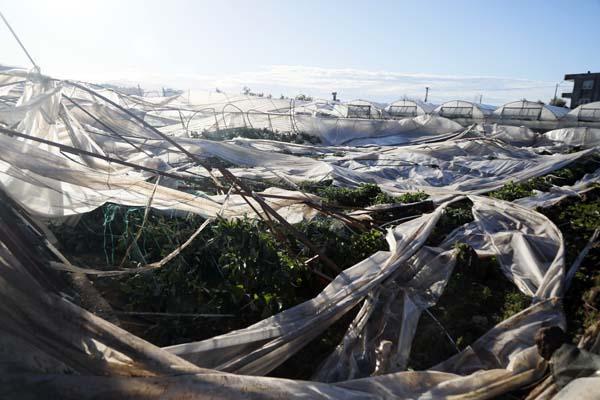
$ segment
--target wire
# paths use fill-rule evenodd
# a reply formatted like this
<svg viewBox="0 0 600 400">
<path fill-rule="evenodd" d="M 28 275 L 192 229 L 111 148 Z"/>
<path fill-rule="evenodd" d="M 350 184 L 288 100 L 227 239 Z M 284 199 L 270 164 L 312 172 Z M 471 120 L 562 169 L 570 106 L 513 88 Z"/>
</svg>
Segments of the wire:
<svg viewBox="0 0 600 400">
<path fill-rule="evenodd" d="M 22 49 L 33 65 L 33 66 L 38 72 L 40 69 L 38 65 L 37 65 L 19 38 L 16 33 L 12 28 L 0 10 L 0 16 Z"/>
</svg>

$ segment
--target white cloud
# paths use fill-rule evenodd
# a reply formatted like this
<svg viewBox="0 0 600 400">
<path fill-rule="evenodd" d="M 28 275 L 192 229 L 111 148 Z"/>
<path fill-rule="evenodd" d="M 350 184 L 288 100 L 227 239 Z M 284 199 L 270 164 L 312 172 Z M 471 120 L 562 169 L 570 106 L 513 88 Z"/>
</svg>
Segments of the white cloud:
<svg viewBox="0 0 600 400">
<path fill-rule="evenodd" d="M 256 92 L 272 93 L 275 97 L 281 94 L 292 96 L 302 92 L 317 97 L 328 97 L 332 91 L 337 91 L 343 100 L 358 98 L 370 99 L 376 101 L 386 102 L 405 97 L 423 99 L 426 86 L 430 87 L 430 101 L 437 103 L 455 99 L 476 100 L 482 95 L 484 103 L 499 105 L 512 100 L 526 99 L 547 101 L 553 96 L 556 82 L 493 76 L 441 75 L 418 73 L 408 73 L 341 68 L 327 68 L 304 66 L 275 65 L 264 67 L 258 70 L 229 74 L 205 75 L 183 74 L 141 74 L 137 71 L 113 72 L 101 71 L 72 74 L 78 79 L 100 82 L 129 82 L 152 88 L 163 86 L 169 86 L 184 89 L 194 89 L 211 90 L 217 87 L 225 91 L 239 93 L 244 85 Z M 560 86 L 558 92 L 567 91 L 571 85 L 567 83 Z"/>
</svg>

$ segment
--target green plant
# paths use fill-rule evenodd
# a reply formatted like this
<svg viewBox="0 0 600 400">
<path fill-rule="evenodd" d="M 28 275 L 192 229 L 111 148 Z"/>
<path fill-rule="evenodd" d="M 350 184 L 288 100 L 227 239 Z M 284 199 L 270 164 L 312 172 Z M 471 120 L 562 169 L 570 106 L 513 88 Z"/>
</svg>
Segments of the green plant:
<svg viewBox="0 0 600 400">
<path fill-rule="evenodd" d="M 445 209 L 440 219 L 434 228 L 431 234 L 427 240 L 427 244 L 431 246 L 439 246 L 453 230 L 465 224 L 472 222 L 474 219 L 472 212 L 472 202 L 466 199 L 451 204 Z"/>
<path fill-rule="evenodd" d="M 509 182 L 499 189 L 489 193 L 489 196 L 507 201 L 513 201 L 517 199 L 534 195 L 534 190 L 546 192 L 553 186 L 558 186 L 571 185 L 588 173 L 592 172 L 598 167 L 598 163 L 589 159 L 580 161 L 569 166 L 552 172 L 543 176 L 533 178 L 519 183 Z"/>
<path fill-rule="evenodd" d="M 491 197 L 507 201 L 512 201 L 521 198 L 528 197 L 533 195 L 533 190 L 531 186 L 526 183 L 515 183 L 511 181 L 506 184 L 499 189 L 489 194 Z"/>
<path fill-rule="evenodd" d="M 360 208 L 369 206 L 374 202 L 376 197 L 382 193 L 381 189 L 375 184 L 363 184 L 355 188 L 350 188 L 331 186 L 320 189 L 317 193 L 328 202 L 342 206 Z"/>
<path fill-rule="evenodd" d="M 207 313 L 234 314 L 242 326 L 251 323 L 297 304 L 311 297 L 321 286 L 304 262 L 304 257 L 291 257 L 276 240 L 266 227 L 257 222 L 248 220 L 215 221 L 209 232 L 196 239 L 197 245 L 189 247 L 175 260 L 160 270 L 139 274 L 123 281 L 121 288 L 128 298 L 127 308 L 134 310 L 180 313 Z M 163 343 L 171 343 L 174 339 L 171 329 L 156 333 L 160 336 L 153 340 Z M 206 336 L 199 332 L 185 332 L 185 336 Z M 181 336 L 183 332 L 176 332 L 176 336 Z"/>
<path fill-rule="evenodd" d="M 305 144 L 318 144 L 321 142 L 318 137 L 301 132 L 295 133 L 296 132 L 283 133 L 263 128 L 261 129 L 244 127 L 243 127 L 215 131 L 209 131 L 203 132 L 201 136 L 198 136 L 209 140 L 220 141 L 233 139 L 237 137 L 252 139 L 258 139 L 271 140 L 290 143 Z"/>
<path fill-rule="evenodd" d="M 426 200 L 429 196 L 425 193 L 421 191 L 394 196 L 382 191 L 378 185 L 370 183 L 362 184 L 355 188 L 340 187 L 329 185 L 320 185 L 305 183 L 302 187 L 305 191 L 309 191 L 318 195 L 330 203 L 341 206 L 358 208 L 362 208 L 378 204 L 411 203 L 420 202 Z"/>
<path fill-rule="evenodd" d="M 234 318 L 222 318 L 201 326 L 201 320 L 175 316 L 154 321 L 143 331 L 136 325 L 131 328 L 137 334 L 159 345 L 166 345 L 188 340 L 199 340 L 247 326 L 263 318 L 314 297 L 327 282 L 313 273 L 312 269 L 326 269 L 319 261 L 305 262 L 316 254 L 289 235 L 284 241 L 277 240 L 265 223 L 244 219 L 214 221 L 178 256 L 162 268 L 134 275 L 115 278 L 97 278 L 96 285 L 107 289 L 107 296 L 116 308 L 132 312 L 233 314 Z M 83 216 L 76 226 L 61 225 L 52 227 L 66 254 L 78 264 L 112 268 L 120 263 L 142 224 L 145 209 L 108 204 Z M 298 225 L 312 243 L 316 244 L 342 268 L 351 266 L 379 250 L 387 249 L 385 238 L 380 231 L 352 232 L 338 222 L 323 218 Z M 198 216 L 181 217 L 151 210 L 139 239 L 132 247 L 124 266 L 129 267 L 160 260 L 188 238 L 204 220 Z"/>
<path fill-rule="evenodd" d="M 368 257 L 377 251 L 382 250 L 387 250 L 387 244 L 383 233 L 374 229 L 364 232 L 354 232 L 349 230 L 342 224 L 338 222 L 323 218 L 317 218 L 309 222 L 303 222 L 296 227 L 313 243 L 318 244 L 319 248 L 323 252 L 339 266 L 343 268 L 349 267 Z M 310 255 L 308 249 L 304 249 L 300 254 L 306 257 Z"/>
<path fill-rule="evenodd" d="M 384 192 L 381 193 L 376 196 L 373 201 L 373 204 L 382 204 L 405 203 L 417 203 L 425 200 L 429 198 L 429 195 L 422 191 L 416 191 L 418 192 L 407 193 L 401 194 L 403 195 L 394 196 Z"/>
</svg>

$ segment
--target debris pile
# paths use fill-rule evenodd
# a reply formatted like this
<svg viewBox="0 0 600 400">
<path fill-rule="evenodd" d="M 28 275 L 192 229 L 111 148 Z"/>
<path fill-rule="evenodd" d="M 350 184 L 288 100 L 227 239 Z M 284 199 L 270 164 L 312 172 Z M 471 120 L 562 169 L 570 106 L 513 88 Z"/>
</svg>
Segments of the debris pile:
<svg viewBox="0 0 600 400">
<path fill-rule="evenodd" d="M 1 394 L 14 398 L 33 398 L 40 392 L 59 398 L 290 398 L 355 399 L 468 397 L 485 399 L 510 393 L 519 398 L 543 398 L 558 391 L 548 376 L 548 363 L 536 352 L 535 335 L 541 327 L 560 326 L 580 340 L 581 348 L 598 351 L 598 239 L 600 224 L 598 137 L 595 128 L 577 127 L 544 132 L 483 122 L 466 127 L 436 114 L 386 120 L 369 118 L 343 122 L 314 110 L 302 114 L 293 101 L 245 96 L 225 99 L 222 95 L 193 105 L 178 95 L 158 98 L 130 95 L 86 83 L 51 78 L 34 71 L 0 69 L 0 334 Z"/>
</svg>

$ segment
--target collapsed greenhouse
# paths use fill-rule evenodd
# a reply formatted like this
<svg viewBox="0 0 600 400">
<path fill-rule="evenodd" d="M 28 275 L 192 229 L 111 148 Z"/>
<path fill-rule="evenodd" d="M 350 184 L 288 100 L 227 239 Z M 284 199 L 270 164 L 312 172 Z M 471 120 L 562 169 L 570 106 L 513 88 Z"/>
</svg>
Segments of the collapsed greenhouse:
<svg viewBox="0 0 600 400">
<path fill-rule="evenodd" d="M 364 118 L 368 119 L 373 118 L 383 118 L 383 109 L 382 105 L 377 104 L 373 102 L 359 99 L 345 103 L 344 106 L 345 110 L 345 118 Z"/>
<path fill-rule="evenodd" d="M 0 73 L 0 243 L 0 355 L 2 370 L 0 393 L 7 398 L 91 398 L 414 399 L 449 398 L 488 399 L 511 393 L 517 398 L 544 399 L 563 394 L 536 348 L 535 335 L 541 327 L 559 326 L 577 336 L 581 348 L 598 353 L 600 328 L 592 297 L 586 309 L 574 291 L 596 294 L 600 200 L 598 130 L 582 127 L 538 133 L 523 127 L 477 124 L 466 127 L 442 116 L 424 114 L 401 119 L 336 118 L 316 112 L 324 107 L 278 99 L 216 94 L 193 102 L 179 96 L 155 98 L 127 95 L 84 82 L 53 79 L 34 70 L 2 69 Z M 504 121 L 516 106 L 519 116 L 541 118 L 553 109 L 521 102 L 498 109 Z M 598 377 L 591 380 L 578 383 L 598 389 Z"/>
</svg>

